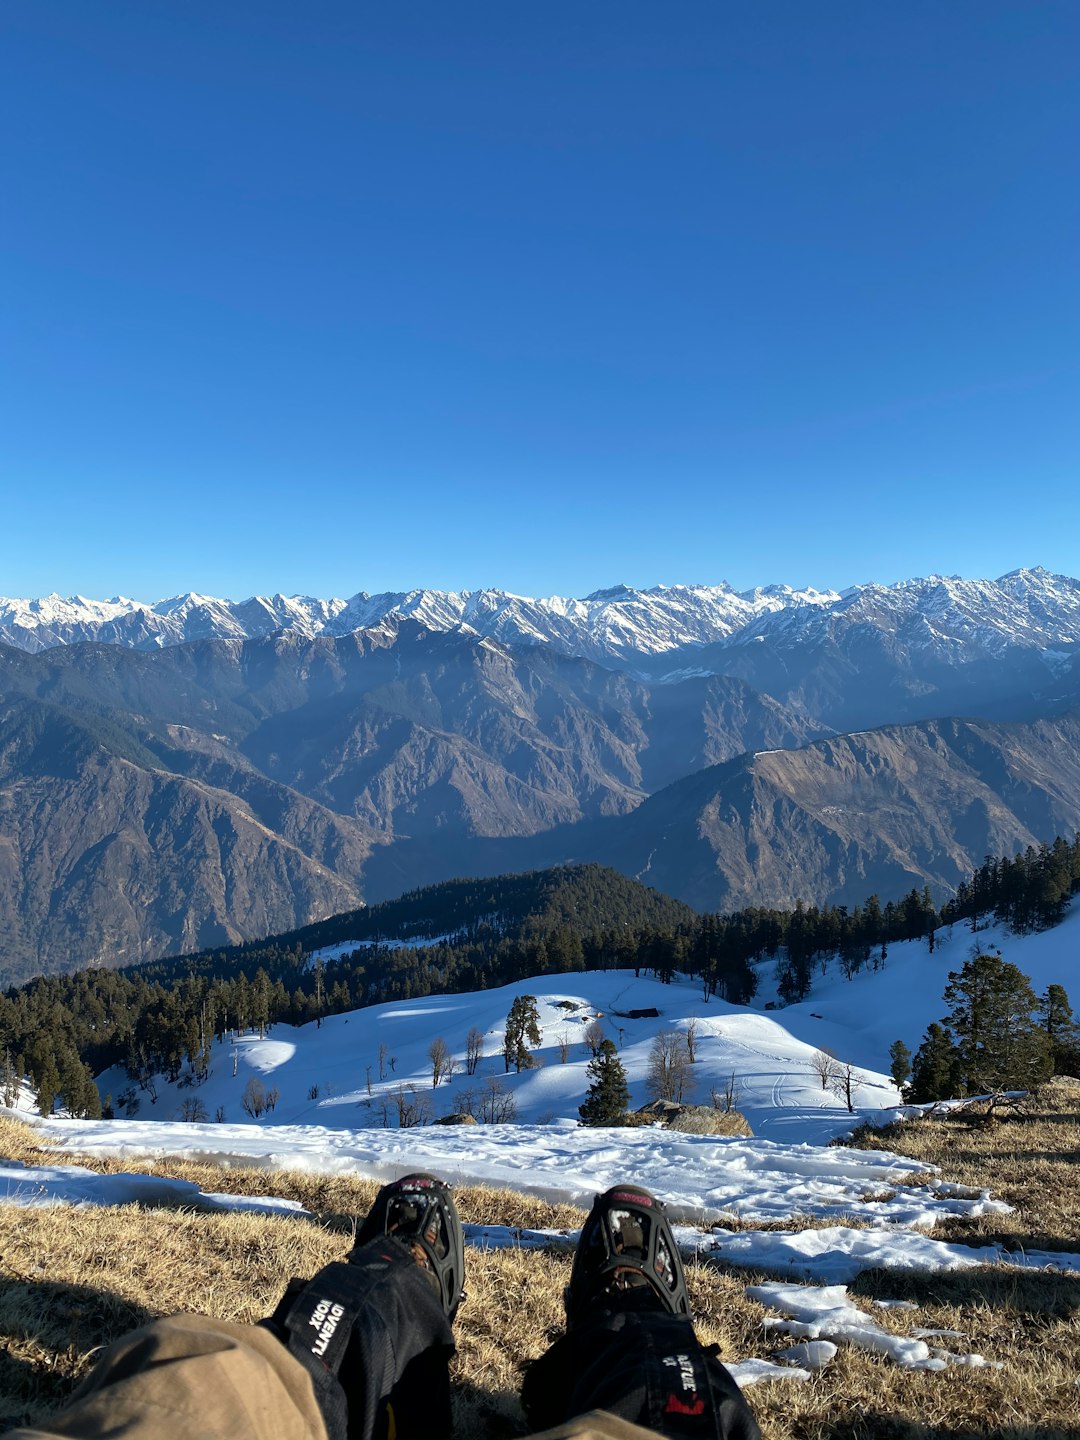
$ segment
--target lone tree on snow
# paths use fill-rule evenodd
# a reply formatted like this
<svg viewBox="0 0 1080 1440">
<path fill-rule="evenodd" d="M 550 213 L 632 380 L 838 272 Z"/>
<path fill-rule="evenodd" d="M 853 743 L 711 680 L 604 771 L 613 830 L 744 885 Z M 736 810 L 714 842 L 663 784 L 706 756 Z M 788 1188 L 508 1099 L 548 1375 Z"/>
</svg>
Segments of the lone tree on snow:
<svg viewBox="0 0 1080 1440">
<path fill-rule="evenodd" d="M 680 1103 L 692 1088 L 691 1063 L 683 1033 L 675 1030 L 660 1031 L 655 1037 L 650 1051 L 647 1074 L 647 1089 L 655 1098 Z"/>
<path fill-rule="evenodd" d="M 582 1126 L 598 1126 L 614 1124 L 623 1118 L 630 1102 L 626 1073 L 613 1042 L 605 1038 L 601 1043 L 597 1054 L 585 1068 L 592 1079 L 585 1102 L 578 1108 Z"/>
<path fill-rule="evenodd" d="M 824 1048 L 819 1048 L 812 1054 L 810 1062 L 811 1068 L 820 1080 L 822 1090 L 828 1090 L 840 1072 L 841 1067 L 839 1061 L 831 1052 Z"/>
<path fill-rule="evenodd" d="M 504 1042 L 504 1053 L 505 1071 L 509 1071 L 512 1063 L 518 1073 L 532 1064 L 529 1048 L 530 1043 L 533 1047 L 540 1046 L 542 1036 L 536 998 L 531 995 L 520 995 L 514 999 L 506 1023 Z"/>
</svg>

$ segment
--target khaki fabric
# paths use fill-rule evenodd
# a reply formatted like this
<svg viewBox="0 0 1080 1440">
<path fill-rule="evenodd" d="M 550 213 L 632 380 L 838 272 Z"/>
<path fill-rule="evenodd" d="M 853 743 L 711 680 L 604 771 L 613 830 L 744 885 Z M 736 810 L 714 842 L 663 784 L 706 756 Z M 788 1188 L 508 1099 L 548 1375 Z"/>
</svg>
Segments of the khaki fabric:
<svg viewBox="0 0 1080 1440">
<path fill-rule="evenodd" d="M 602 1410 L 595 1410 L 573 1418 L 560 1425 L 525 1438 L 527 1440 L 657 1440 L 657 1433 Z"/>
<path fill-rule="evenodd" d="M 77 1437 L 81 1440 L 259 1440 L 326 1440 L 326 1431 L 308 1373 L 268 1330 L 192 1315 L 176 1315 L 131 1332 L 108 1348 L 67 1407 L 35 1428 L 12 1430 L 4 1440 L 47 1440 L 51 1437 Z"/>
<path fill-rule="evenodd" d="M 193 1315 L 177 1315 L 136 1330 L 109 1347 L 68 1406 L 36 1427 L 9 1431 L 2 1440 L 175 1440 L 326 1440 L 326 1431 L 307 1372 L 268 1330 Z M 537 1435 L 533 1440 L 656 1440 L 654 1433 L 603 1411 L 593 1411 Z"/>
<path fill-rule="evenodd" d="M 35 1428 L 8 1431 L 3 1440 L 172 1440 L 328 1440 L 307 1372 L 269 1331 L 200 1315 L 175 1315 L 132 1332 L 107 1349 L 67 1406 Z M 654 1433 L 598 1409 L 537 1435 L 533 1440 L 658 1440 Z"/>
</svg>

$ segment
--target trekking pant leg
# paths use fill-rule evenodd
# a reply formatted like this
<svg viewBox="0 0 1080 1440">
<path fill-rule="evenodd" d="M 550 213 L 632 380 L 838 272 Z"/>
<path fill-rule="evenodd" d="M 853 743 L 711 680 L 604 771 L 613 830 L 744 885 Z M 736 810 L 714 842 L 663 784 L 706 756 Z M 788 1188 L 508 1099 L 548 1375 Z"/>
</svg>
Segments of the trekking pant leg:
<svg viewBox="0 0 1080 1440">
<path fill-rule="evenodd" d="M 255 1327 L 184 1314 L 160 1320 L 124 1336 L 108 1348 L 67 1407 L 34 1428 L 14 1432 L 4 1440 L 220 1440 L 426 1440 L 439 1440 L 450 1430 L 449 1359 L 454 1350 L 449 1323 L 432 1288 L 404 1246 L 384 1238 L 355 1251 L 349 1264 L 328 1265 L 309 1281 L 292 1285 L 271 1320 Z"/>
<path fill-rule="evenodd" d="M 760 1440 L 758 1427 L 734 1380 L 714 1354 L 697 1340 L 690 1318 L 638 1307 L 631 1301 L 616 1308 L 602 1308 L 557 1342 L 529 1369 L 521 1396 L 532 1427 L 545 1430 L 590 1411 L 601 1410 L 676 1440 Z"/>
<path fill-rule="evenodd" d="M 381 1237 L 353 1251 L 347 1263 L 328 1265 L 308 1282 L 294 1281 L 267 1325 L 311 1374 L 331 1440 L 439 1440 L 450 1433 L 449 1361 L 454 1352 L 451 1326 L 434 1288 L 405 1245 L 390 1237 Z"/>
</svg>

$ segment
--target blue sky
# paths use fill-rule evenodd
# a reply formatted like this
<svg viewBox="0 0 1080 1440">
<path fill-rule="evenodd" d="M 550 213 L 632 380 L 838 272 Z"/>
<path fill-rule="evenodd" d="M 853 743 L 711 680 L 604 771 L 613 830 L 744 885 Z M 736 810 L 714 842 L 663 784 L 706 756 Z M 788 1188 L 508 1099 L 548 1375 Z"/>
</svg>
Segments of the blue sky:
<svg viewBox="0 0 1080 1440">
<path fill-rule="evenodd" d="M 603 585 L 709 581 L 835 585 L 937 572 L 988 575 L 1034 563 L 1080 575 L 1080 10 L 1072 0 L 903 0 L 732 0 L 348 3 L 286 0 L 6 0 L 0 44 L 0 288 L 0 594 L 167 595 L 190 589 L 240 598 L 259 590 L 341 595 L 421 585 L 580 595 Z"/>
</svg>

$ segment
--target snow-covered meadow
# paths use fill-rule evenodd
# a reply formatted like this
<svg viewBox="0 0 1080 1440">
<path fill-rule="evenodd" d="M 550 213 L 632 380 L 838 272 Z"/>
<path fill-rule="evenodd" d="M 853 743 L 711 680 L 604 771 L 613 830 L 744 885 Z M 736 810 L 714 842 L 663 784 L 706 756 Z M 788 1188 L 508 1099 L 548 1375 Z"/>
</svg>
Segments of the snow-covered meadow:
<svg viewBox="0 0 1080 1440">
<path fill-rule="evenodd" d="M 750 1008 L 704 999 L 697 981 L 678 980 L 669 985 L 625 971 L 536 976 L 505 987 L 470 994 L 436 995 L 351 1012 L 298 1028 L 278 1024 L 265 1039 L 251 1033 L 215 1048 L 210 1078 L 196 1089 L 157 1080 L 157 1099 L 139 1093 L 138 1121 L 174 1122 L 185 1100 L 200 1102 L 209 1120 L 222 1111 L 229 1128 L 244 1120 L 242 1093 L 252 1076 L 278 1092 L 276 1107 L 257 1127 L 280 1140 L 283 1126 L 364 1132 L 385 1126 L 384 1106 L 400 1090 L 412 1086 L 429 1101 L 433 1119 L 457 1108 L 463 1091 L 480 1091 L 494 1079 L 513 1096 L 518 1124 L 546 1128 L 561 1120 L 574 1122 L 588 1083 L 585 1032 L 597 1016 L 606 1036 L 615 1041 L 628 1076 L 632 1109 L 646 1102 L 649 1054 L 658 1031 L 695 1029 L 697 1053 L 688 1100 L 704 1105 L 734 1082 L 737 1104 L 758 1137 L 776 1142 L 822 1144 L 848 1133 L 855 1124 L 891 1120 L 902 1099 L 887 1072 L 889 1044 L 900 1038 L 914 1052 L 928 1023 L 944 1014 L 942 994 L 949 977 L 977 948 L 996 948 L 1030 977 L 1037 993 L 1056 982 L 1075 992 L 1080 981 L 1080 906 L 1054 930 L 1019 938 L 996 926 L 973 935 L 965 925 L 940 932 L 932 956 L 924 941 L 892 944 L 883 969 L 865 969 L 848 982 L 833 963 L 802 1003 L 778 1009 L 771 961 L 762 963 L 758 996 Z M 506 1075 L 502 1055 L 504 1026 L 512 1000 L 522 993 L 536 995 L 543 1037 L 530 1069 Z M 812 1059 L 820 1047 L 856 1068 L 853 1116 L 840 1096 L 823 1087 Z M 457 1061 L 453 1078 L 433 1089 L 429 1046 L 439 1036 Z M 484 1053 L 474 1076 L 465 1075 L 466 1039 L 474 1027 L 484 1035 Z M 101 1093 L 118 1097 L 131 1083 L 116 1069 L 98 1077 Z M 475 1151 L 475 1135 L 453 1142 L 464 1151 Z M 222 1150 L 225 1132 L 214 1125 L 215 1149 Z M 629 1012 L 652 1011 L 656 1017 L 630 1018 Z M 123 1126 L 124 1145 L 132 1144 L 130 1126 Z"/>
</svg>

